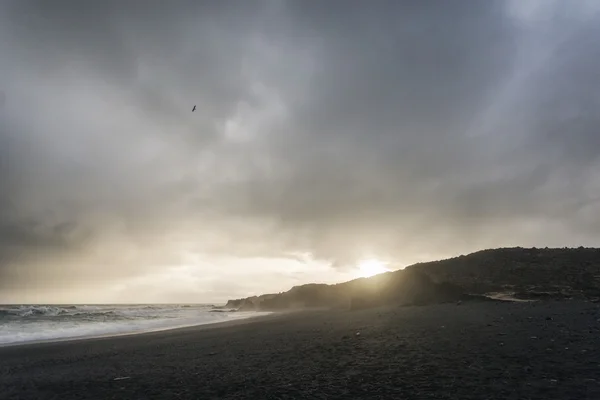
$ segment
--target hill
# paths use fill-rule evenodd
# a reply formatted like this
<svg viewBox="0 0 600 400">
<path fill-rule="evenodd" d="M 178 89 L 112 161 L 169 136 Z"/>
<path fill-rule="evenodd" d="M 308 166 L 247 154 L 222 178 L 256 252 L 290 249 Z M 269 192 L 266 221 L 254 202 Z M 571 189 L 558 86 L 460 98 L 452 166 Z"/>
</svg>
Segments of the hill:
<svg viewBox="0 0 600 400">
<path fill-rule="evenodd" d="M 485 250 L 444 260 L 417 264 L 406 268 L 406 270 L 418 270 L 430 276 L 436 282 L 450 282 L 460 286 L 470 293 L 479 294 L 502 291 L 511 291 L 522 297 L 531 297 L 544 294 L 550 295 L 596 297 L 600 295 L 600 248 L 523 248 L 517 247 Z"/>
<path fill-rule="evenodd" d="M 321 284 L 308 284 L 294 287 L 286 292 L 251 297 L 244 299 L 230 300 L 225 307 L 243 310 L 255 310 L 274 311 L 305 308 L 316 308 L 327 307 L 356 309 L 391 303 L 410 304 L 425 304 L 437 302 L 454 301 L 464 298 L 463 289 L 447 283 L 436 283 L 425 274 L 418 271 L 397 271 L 378 275 L 370 278 L 362 278 L 351 281 L 333 285 Z"/>
<path fill-rule="evenodd" d="M 593 248 L 561 249 L 528 249 L 517 247 L 485 250 L 444 260 L 416 264 L 401 270 L 333 285 L 311 284 L 297 286 L 285 292 L 228 301 L 226 307 L 244 310 L 281 310 L 310 307 L 342 307 L 359 308 L 387 304 L 424 304 L 445 302 L 474 298 L 494 292 L 510 292 L 519 298 L 552 297 L 600 297 L 600 249 Z"/>
</svg>

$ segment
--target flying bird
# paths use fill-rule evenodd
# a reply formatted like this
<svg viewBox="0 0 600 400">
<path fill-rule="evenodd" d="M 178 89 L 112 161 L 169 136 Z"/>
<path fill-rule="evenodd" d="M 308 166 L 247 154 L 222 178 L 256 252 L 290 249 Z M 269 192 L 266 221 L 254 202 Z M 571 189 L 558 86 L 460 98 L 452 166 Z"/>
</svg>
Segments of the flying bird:
<svg viewBox="0 0 600 400">
<path fill-rule="evenodd" d="M 196 106 L 195 104 L 192 110 L 193 113 L 196 109 Z"/>
</svg>

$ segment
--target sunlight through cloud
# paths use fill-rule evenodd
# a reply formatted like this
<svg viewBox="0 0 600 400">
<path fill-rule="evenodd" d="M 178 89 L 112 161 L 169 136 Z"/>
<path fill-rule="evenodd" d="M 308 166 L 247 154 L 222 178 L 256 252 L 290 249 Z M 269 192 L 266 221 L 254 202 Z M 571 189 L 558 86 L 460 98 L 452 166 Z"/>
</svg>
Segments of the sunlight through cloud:
<svg viewBox="0 0 600 400">
<path fill-rule="evenodd" d="M 385 263 L 375 259 L 368 259 L 360 262 L 358 265 L 359 272 L 361 277 L 365 277 L 365 278 L 391 271 L 387 269 Z"/>
</svg>

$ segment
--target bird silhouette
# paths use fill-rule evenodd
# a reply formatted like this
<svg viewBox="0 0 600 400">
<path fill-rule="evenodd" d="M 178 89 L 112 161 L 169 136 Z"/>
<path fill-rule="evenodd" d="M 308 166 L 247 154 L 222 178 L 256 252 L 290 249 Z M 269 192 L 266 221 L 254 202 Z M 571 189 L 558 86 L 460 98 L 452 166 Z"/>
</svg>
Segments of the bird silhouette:
<svg viewBox="0 0 600 400">
<path fill-rule="evenodd" d="M 196 109 L 196 106 L 195 104 L 192 110 L 193 113 Z"/>
</svg>

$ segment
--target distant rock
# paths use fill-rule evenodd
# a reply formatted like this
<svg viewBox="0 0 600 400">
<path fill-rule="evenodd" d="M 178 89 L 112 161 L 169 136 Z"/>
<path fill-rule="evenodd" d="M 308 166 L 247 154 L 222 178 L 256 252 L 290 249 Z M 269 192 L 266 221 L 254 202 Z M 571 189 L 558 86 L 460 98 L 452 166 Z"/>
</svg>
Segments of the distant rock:
<svg viewBox="0 0 600 400">
<path fill-rule="evenodd" d="M 238 308 L 242 303 L 245 299 L 237 299 L 235 300 L 230 300 L 226 303 L 225 308 Z"/>
</svg>

